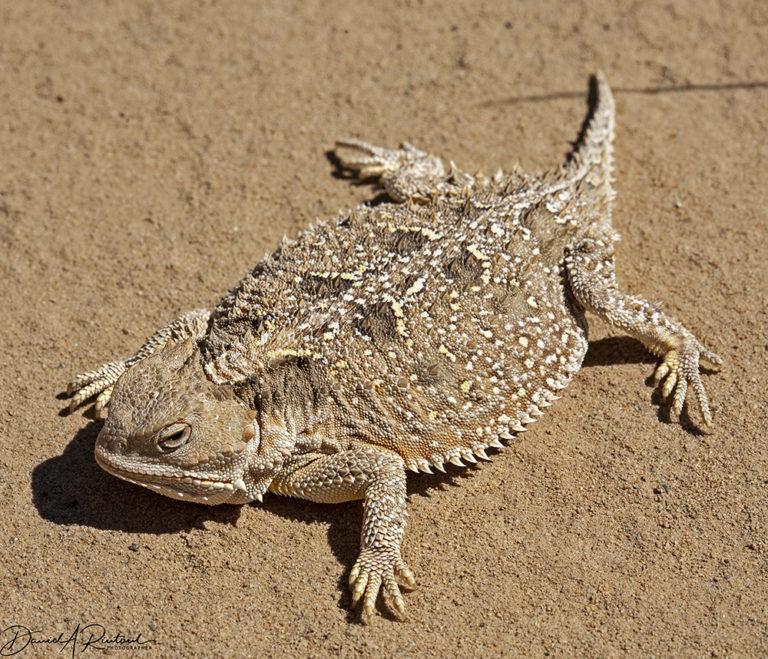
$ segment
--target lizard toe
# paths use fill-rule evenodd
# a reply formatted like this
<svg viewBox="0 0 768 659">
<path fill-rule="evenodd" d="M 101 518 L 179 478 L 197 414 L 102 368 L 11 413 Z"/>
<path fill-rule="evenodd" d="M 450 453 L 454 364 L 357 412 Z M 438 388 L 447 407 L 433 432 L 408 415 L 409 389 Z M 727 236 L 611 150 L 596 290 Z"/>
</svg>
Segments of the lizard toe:
<svg viewBox="0 0 768 659">
<path fill-rule="evenodd" d="M 691 335 L 684 339 L 682 346 L 677 350 L 673 349 L 668 351 L 655 371 L 654 379 L 657 386 L 663 382 L 661 394 L 664 399 L 672 398 L 670 413 L 672 418 L 679 419 L 690 389 L 702 416 L 705 430 L 711 429 L 712 423 L 712 416 L 705 388 L 701 379 L 700 368 L 700 358 L 705 359 L 718 367 L 723 365 L 723 360 L 717 355 L 707 350 Z"/>
<path fill-rule="evenodd" d="M 111 396 L 113 386 L 126 369 L 125 361 L 107 362 L 94 371 L 85 372 L 76 376 L 67 386 L 67 395 L 72 397 L 68 408 L 73 411 L 83 403 L 94 396 L 98 395 L 96 406 L 97 415 L 105 409 Z"/>
<path fill-rule="evenodd" d="M 400 584 L 411 590 L 415 585 L 415 576 L 399 555 L 398 551 L 387 548 L 369 548 L 362 551 L 350 574 L 349 582 L 352 589 L 352 597 L 354 605 L 362 600 L 361 617 L 363 624 L 370 624 L 375 612 L 376 603 L 380 592 L 384 593 L 389 608 L 398 620 L 405 619 L 405 602 L 400 589 Z"/>
</svg>

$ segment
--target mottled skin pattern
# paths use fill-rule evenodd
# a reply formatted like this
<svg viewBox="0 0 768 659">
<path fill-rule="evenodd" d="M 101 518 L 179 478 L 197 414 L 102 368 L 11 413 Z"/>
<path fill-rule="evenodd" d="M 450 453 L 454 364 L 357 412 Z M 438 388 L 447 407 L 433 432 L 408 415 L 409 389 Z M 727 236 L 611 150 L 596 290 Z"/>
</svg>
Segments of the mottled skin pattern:
<svg viewBox="0 0 768 659">
<path fill-rule="evenodd" d="M 420 471 L 487 458 L 486 450 L 521 432 L 554 400 L 579 369 L 587 348 L 586 309 L 632 335 L 662 359 L 656 374 L 666 396 L 673 394 L 672 413 L 679 416 L 690 385 L 707 427 L 712 418 L 699 374 L 699 356 L 719 366 L 721 359 L 704 349 L 692 334 L 648 302 L 619 292 L 614 278 L 611 180 L 614 101 L 605 80 L 596 76 L 597 101 L 578 147 L 562 168 L 543 176 L 499 172 L 492 178 L 468 175 L 409 145 L 393 151 L 354 141 L 339 142 L 336 153 L 342 165 L 362 178 L 377 178 L 395 202 L 357 209 L 310 228 L 263 260 L 211 311 L 189 312 L 158 332 L 132 357 L 78 377 L 70 388 L 73 406 L 98 393 L 97 411 L 110 410 L 94 450 L 99 464 L 115 475 L 175 498 L 212 504 L 260 501 L 266 491 L 323 502 L 364 500 L 361 553 L 349 576 L 355 602 L 362 599 L 362 620 L 369 621 L 382 589 L 398 618 L 405 612 L 400 587 L 412 588 L 416 580 L 400 554 L 406 515 L 406 469 Z"/>
</svg>

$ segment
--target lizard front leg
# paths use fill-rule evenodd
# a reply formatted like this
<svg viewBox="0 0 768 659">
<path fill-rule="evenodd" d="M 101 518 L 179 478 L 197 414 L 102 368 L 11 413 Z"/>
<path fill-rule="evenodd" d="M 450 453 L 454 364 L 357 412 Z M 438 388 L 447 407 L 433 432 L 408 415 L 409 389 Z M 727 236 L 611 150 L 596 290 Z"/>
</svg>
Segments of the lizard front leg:
<svg viewBox="0 0 768 659">
<path fill-rule="evenodd" d="M 98 394 L 95 405 L 96 417 L 104 418 L 111 395 L 113 386 L 118 379 L 128 368 L 164 347 L 169 340 L 178 343 L 190 338 L 195 339 L 202 337 L 207 328 L 211 311 L 203 309 L 197 309 L 182 314 L 149 337 L 138 351 L 124 360 L 105 363 L 98 368 L 78 375 L 68 384 L 67 395 L 73 397 L 68 408 L 72 411 L 86 400 Z"/>
<path fill-rule="evenodd" d="M 404 616 L 404 602 L 398 583 L 409 590 L 415 587 L 415 576 L 401 557 L 401 545 L 406 522 L 406 479 L 404 462 L 400 456 L 381 448 L 362 445 L 355 448 L 329 455 L 322 454 L 302 456 L 298 465 L 288 466 L 276 476 L 269 489 L 273 492 L 318 502 L 333 503 L 363 499 L 363 518 L 360 554 L 351 571 L 349 579 L 354 604 L 362 599 L 362 621 L 368 624 L 374 611 L 379 591 L 383 588 L 389 599 L 395 615 L 401 620 Z"/>
<path fill-rule="evenodd" d="M 718 368 L 724 363 L 719 356 L 705 348 L 687 328 L 670 318 L 651 302 L 622 293 L 617 287 L 613 254 L 613 237 L 597 232 L 582 240 L 565 259 L 572 292 L 582 306 L 641 341 L 648 350 L 662 359 L 655 373 L 656 385 L 665 380 L 661 394 L 665 399 L 674 392 L 671 411 L 674 418 L 679 418 L 689 386 L 693 391 L 707 430 L 711 427 L 712 418 L 706 393 L 700 374 L 699 359 L 703 358 Z"/>
</svg>

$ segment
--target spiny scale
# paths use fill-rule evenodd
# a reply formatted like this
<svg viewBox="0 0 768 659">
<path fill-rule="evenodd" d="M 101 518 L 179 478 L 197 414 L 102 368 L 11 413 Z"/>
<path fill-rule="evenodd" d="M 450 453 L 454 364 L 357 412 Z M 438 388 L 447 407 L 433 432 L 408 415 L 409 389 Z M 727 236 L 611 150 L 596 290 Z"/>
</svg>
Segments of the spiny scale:
<svg viewBox="0 0 768 659">
<path fill-rule="evenodd" d="M 327 389 L 323 421 L 338 440 L 350 437 L 399 452 L 409 467 L 426 471 L 426 465 L 459 464 L 494 444 L 494 440 L 524 429 L 579 370 L 587 345 L 581 311 L 569 300 L 562 273 L 564 252 L 582 228 L 572 202 L 577 186 L 585 199 L 604 182 L 584 183 L 584 167 L 573 170 L 579 176 L 553 187 L 516 175 L 433 198 L 424 204 L 384 204 L 370 208 L 363 206 L 303 232 L 296 240 L 285 242 L 238 285 L 214 312 L 206 347 L 209 374 L 218 382 L 237 382 L 257 371 L 274 378 L 280 369 L 312 368 Z M 242 341 L 242 327 L 254 328 L 250 340 Z"/>
</svg>

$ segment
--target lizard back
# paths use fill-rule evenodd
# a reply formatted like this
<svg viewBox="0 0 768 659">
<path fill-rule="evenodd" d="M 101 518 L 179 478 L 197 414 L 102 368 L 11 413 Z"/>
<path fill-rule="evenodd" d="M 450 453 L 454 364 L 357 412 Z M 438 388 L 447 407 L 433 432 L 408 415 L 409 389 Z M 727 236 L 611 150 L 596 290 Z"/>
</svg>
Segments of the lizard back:
<svg viewBox="0 0 768 659">
<path fill-rule="evenodd" d="M 218 381 L 259 380 L 255 390 L 273 401 L 275 382 L 305 389 L 299 398 L 314 400 L 312 427 L 319 421 L 338 442 L 353 438 L 389 448 L 403 456 L 409 468 L 424 468 L 477 453 L 530 422 L 579 369 L 586 349 L 586 332 L 580 312 L 572 305 L 561 270 L 565 249 L 580 229 L 568 204 L 546 191 L 544 195 L 524 177 L 513 177 L 487 186 L 464 198 L 438 199 L 427 205 L 387 204 L 361 208 L 311 228 L 285 244 L 248 274 L 214 311 L 207 340 L 208 373 Z M 279 403 L 284 405 L 291 395 L 284 391 Z"/>
</svg>

